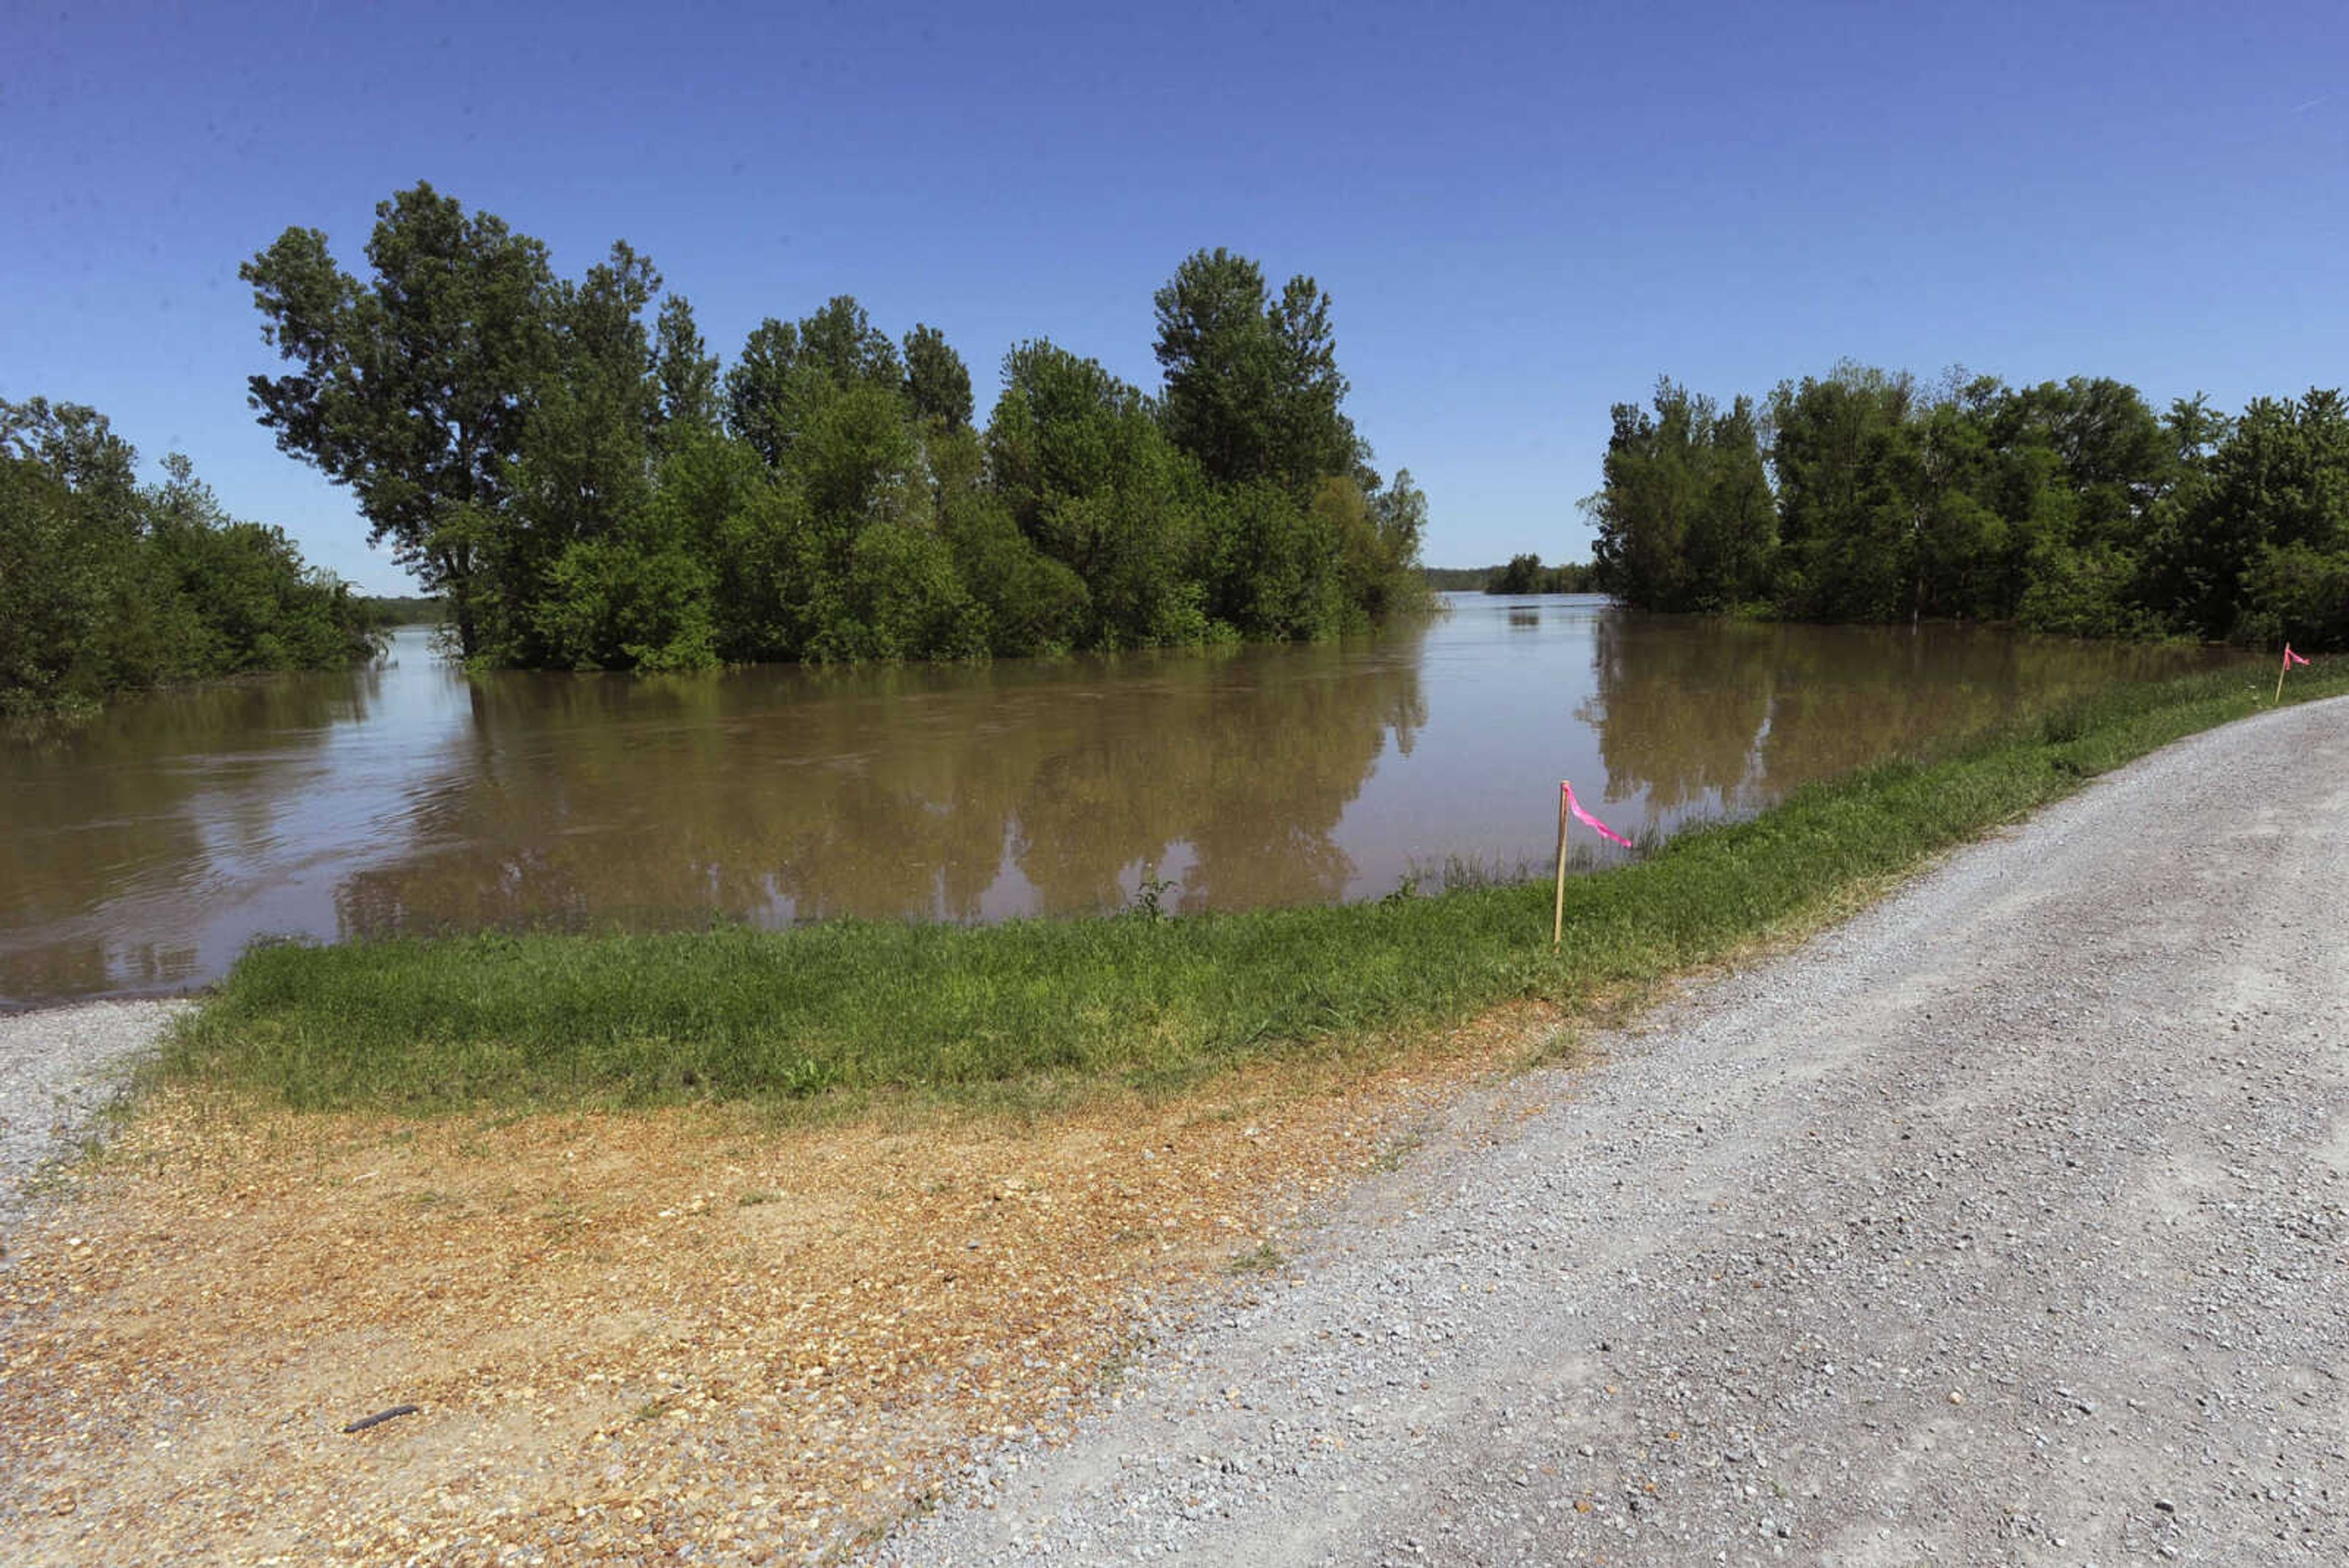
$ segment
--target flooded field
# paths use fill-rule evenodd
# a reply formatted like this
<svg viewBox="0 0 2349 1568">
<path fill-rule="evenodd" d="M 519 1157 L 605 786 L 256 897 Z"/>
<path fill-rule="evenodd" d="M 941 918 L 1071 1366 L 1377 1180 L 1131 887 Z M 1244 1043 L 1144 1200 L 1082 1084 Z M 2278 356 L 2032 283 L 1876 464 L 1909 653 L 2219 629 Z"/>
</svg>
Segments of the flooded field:
<svg viewBox="0 0 2349 1568">
<path fill-rule="evenodd" d="M 2191 649 L 2071 643 L 1976 628 L 1816 628 L 1731 623 L 1625 613 L 1597 598 L 1451 596 L 1446 618 L 1346 643 L 841 671 L 775 666 L 689 678 L 504 673 L 468 679 L 409 628 L 379 666 L 345 675 L 289 677 L 129 701 L 84 728 L 41 742 L 0 742 L 0 1006 L 181 989 L 214 979 L 256 937 L 349 938 L 501 927 L 671 928 L 732 919 L 765 926 L 843 916 L 968 921 L 1117 909 L 1151 887 L 1164 906 L 1185 910 L 1380 897 L 1403 885 L 1547 864 L 1558 779 L 1627 834 L 1760 808 L 1797 784 L 1889 755 L 1935 751 L 2002 720 L 2100 684 L 2206 668 L 2230 656 Z"/>
</svg>

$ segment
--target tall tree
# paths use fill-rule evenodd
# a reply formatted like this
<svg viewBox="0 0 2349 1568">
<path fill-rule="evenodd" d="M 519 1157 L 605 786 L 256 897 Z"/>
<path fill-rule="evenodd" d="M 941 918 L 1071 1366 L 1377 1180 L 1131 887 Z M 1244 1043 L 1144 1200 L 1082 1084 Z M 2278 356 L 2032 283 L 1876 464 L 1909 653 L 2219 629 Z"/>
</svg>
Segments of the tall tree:
<svg viewBox="0 0 2349 1568">
<path fill-rule="evenodd" d="M 1340 410 L 1350 384 L 1337 368 L 1330 297 L 1310 276 L 1291 276 L 1269 314 L 1279 351 L 1275 468 L 1293 483 L 1308 483 L 1324 477 L 1347 474 L 1362 456 L 1353 426 Z"/>
<path fill-rule="evenodd" d="M 1200 591 L 1193 569 L 1198 519 L 1190 493 L 1196 473 L 1160 431 L 1143 395 L 1094 361 L 1042 340 L 1021 344 L 1005 357 L 1004 388 L 989 422 L 986 446 L 995 485 L 1024 533 L 1039 548 L 1070 565 L 1085 585 L 1093 615 L 1089 639 L 1102 646 L 1125 647 L 1194 640 L 1206 631 Z"/>
<path fill-rule="evenodd" d="M 768 317 L 752 331 L 734 369 L 726 375 L 727 428 L 758 450 L 771 466 L 781 466 L 792 446 L 818 409 L 836 394 L 858 388 L 885 388 L 895 397 L 900 390 L 904 373 L 895 345 L 874 327 L 853 296 L 840 296 L 796 324 Z"/>
<path fill-rule="evenodd" d="M 374 280 L 364 285 L 335 265 L 323 232 L 293 228 L 240 269 L 264 317 L 264 338 L 299 368 L 290 375 L 250 378 L 251 404 L 285 449 L 355 492 L 375 543 L 390 540 L 395 558 L 450 602 L 461 649 L 470 655 L 477 645 L 473 585 L 483 540 L 507 504 L 509 467 L 521 452 L 523 431 L 554 359 L 558 294 L 543 245 L 421 183 L 379 204 L 367 252 Z"/>
<path fill-rule="evenodd" d="M 1787 569 L 1778 576 L 1782 608 L 1798 616 L 1832 619 L 1889 620 L 1905 613 L 1913 582 L 1919 452 L 1909 421 L 1919 397 L 1912 377 L 1846 361 L 1826 378 L 1781 383 L 1771 398 L 1772 465 L 1777 483 L 1780 541 Z"/>
<path fill-rule="evenodd" d="M 654 356 L 642 316 L 661 283 L 650 263 L 621 242 L 579 282 L 558 285 L 554 367 L 526 422 L 520 454 L 509 467 L 512 514 L 481 545 L 491 569 L 480 631 L 487 652 L 502 664 L 610 664 L 613 659 L 585 652 L 558 580 L 573 588 L 621 576 L 663 546 L 642 529 L 651 501 L 653 449 L 661 417 Z M 555 652 L 543 639 L 552 616 L 571 628 L 568 651 Z"/>
<path fill-rule="evenodd" d="M 119 608 L 132 598 L 121 579 L 140 544 L 132 447 L 113 433 L 106 416 L 88 407 L 36 397 L 19 404 L 0 400 L 0 703 L 44 705 L 133 681 L 119 653 Z"/>
<path fill-rule="evenodd" d="M 800 337 L 797 326 L 768 317 L 751 330 L 733 368 L 724 374 L 725 424 L 730 435 L 752 448 L 771 467 L 779 463 L 790 443 L 788 385 L 799 359 Z"/>
<path fill-rule="evenodd" d="M 2193 489 L 2166 544 L 2168 555 L 2162 574 L 2183 623 L 2205 636 L 2259 640 L 2294 639 L 2306 647 L 2349 641 L 2349 407 L 2338 389 L 2313 389 L 2298 400 L 2255 398 L 2208 460 L 2206 481 Z"/>
<path fill-rule="evenodd" d="M 709 353 L 688 302 L 683 295 L 672 294 L 663 300 L 657 320 L 654 375 L 661 422 L 675 432 L 715 430 L 719 418 L 719 359 Z M 676 445 L 677 434 L 664 436 L 664 445 Z"/>
<path fill-rule="evenodd" d="M 1336 364 L 1329 297 L 1309 276 L 1293 276 L 1275 301 L 1257 263 L 1221 248 L 1194 253 L 1154 297 L 1158 333 L 1154 351 L 1165 377 L 1162 412 L 1168 433 L 1219 484 L 1236 485 L 1264 478 L 1288 486 L 1304 498 L 1323 476 L 1350 472 L 1357 458 L 1355 431 L 1340 410 L 1348 387 Z"/>
<path fill-rule="evenodd" d="M 905 393 L 916 419 L 940 421 L 950 432 L 968 428 L 975 409 L 968 369 L 938 329 L 918 323 L 904 341 Z"/>
<path fill-rule="evenodd" d="M 1775 524 L 1754 407 L 1741 397 L 1724 412 L 1712 400 L 1666 379 L 1660 380 L 1649 411 L 1626 403 L 1612 410 L 1613 429 L 1603 463 L 1604 485 L 1589 504 L 1598 529 L 1593 556 L 1603 582 L 1630 602 L 1664 610 L 1729 611 L 1765 592 Z"/>
</svg>

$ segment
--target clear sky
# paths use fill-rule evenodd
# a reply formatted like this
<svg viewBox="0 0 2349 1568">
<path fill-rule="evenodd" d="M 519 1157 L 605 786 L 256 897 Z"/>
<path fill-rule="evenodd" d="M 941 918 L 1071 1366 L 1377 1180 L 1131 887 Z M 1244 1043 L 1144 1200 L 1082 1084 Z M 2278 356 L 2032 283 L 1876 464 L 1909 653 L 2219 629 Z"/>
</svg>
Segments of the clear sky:
<svg viewBox="0 0 2349 1568">
<path fill-rule="evenodd" d="M 2155 402 L 2205 389 L 2222 406 L 2349 381 L 2349 6 L 2315 3 L 1598 5 L 362 5 L 317 0 L 178 5 L 0 2 L 0 394 L 95 404 L 150 462 L 182 449 L 234 514 L 285 524 L 314 560 L 378 592 L 407 589 L 342 493 L 275 448 L 244 405 L 245 377 L 276 369 L 237 265 L 290 225 L 323 228 L 347 269 L 359 272 L 375 202 L 420 179 L 549 243 L 559 271 L 574 276 L 621 237 L 650 255 L 728 360 L 761 316 L 793 318 L 847 291 L 894 337 L 922 320 L 941 327 L 972 366 L 983 412 L 1008 346 L 1043 335 L 1154 388 L 1152 294 L 1192 249 L 1222 244 L 1328 288 L 1351 412 L 1383 469 L 1409 466 L 1431 499 L 1430 564 L 1485 565 L 1522 550 L 1579 559 L 1589 534 L 1574 504 L 1597 487 L 1610 402 L 1644 398 L 1661 373 L 1723 398 L 1854 358 L 1931 376 L 1954 362 L 2020 383 L 2085 373 L 2131 380 Z"/>
</svg>

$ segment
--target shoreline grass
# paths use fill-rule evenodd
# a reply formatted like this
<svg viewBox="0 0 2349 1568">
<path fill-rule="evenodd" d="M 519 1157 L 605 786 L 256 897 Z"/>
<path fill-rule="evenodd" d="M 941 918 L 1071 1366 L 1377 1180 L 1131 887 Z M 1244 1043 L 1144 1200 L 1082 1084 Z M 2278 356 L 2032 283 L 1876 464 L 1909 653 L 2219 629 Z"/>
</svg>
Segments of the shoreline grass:
<svg viewBox="0 0 2349 1568">
<path fill-rule="evenodd" d="M 1454 1024 L 1506 1002 L 1540 999 L 1567 1008 L 1682 973 L 1820 925 L 1950 848 L 2075 791 L 2082 782 L 2177 739 L 2261 710 L 2268 693 L 2239 668 L 2112 690 L 1930 763 L 1891 762 L 1800 790 L 1759 816 L 1682 833 L 1636 863 L 1568 882 L 1564 948 L 1550 949 L 1547 882 L 1364 903 L 1164 919 L 1138 914 L 970 927 L 844 921 L 773 932 L 740 929 L 662 935 L 491 935 L 255 948 L 167 1041 L 157 1069 L 167 1079 L 221 1082 L 298 1108 L 435 1112 L 475 1106 L 619 1106 L 706 1099 L 786 1102 L 908 1092 L 967 1102 L 1046 1100 L 1091 1089 L 1173 1090 L 1251 1060 Z M 2349 659 L 2330 659 L 2294 674 L 2288 701 L 2349 693 Z"/>
</svg>

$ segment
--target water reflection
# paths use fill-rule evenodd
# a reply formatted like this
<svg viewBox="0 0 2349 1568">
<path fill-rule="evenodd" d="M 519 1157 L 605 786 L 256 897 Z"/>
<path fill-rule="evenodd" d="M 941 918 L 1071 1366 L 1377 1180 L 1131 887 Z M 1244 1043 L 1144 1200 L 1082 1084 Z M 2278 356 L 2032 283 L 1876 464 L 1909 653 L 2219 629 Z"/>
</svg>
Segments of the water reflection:
<svg viewBox="0 0 2349 1568">
<path fill-rule="evenodd" d="M 1609 613 L 1595 622 L 1596 691 L 1577 713 L 1596 733 L 1609 801 L 1639 801 L 1653 826 L 1697 814 L 1738 814 L 1758 809 L 1799 784 L 1892 756 L 1929 756 L 2001 721 L 2116 681 L 2157 678 L 2226 659 L 2215 651 L 2022 637 L 1994 628 L 1945 625 L 1906 628 L 1806 627 Z"/>
<path fill-rule="evenodd" d="M 1447 856 L 1502 866 L 1547 861 L 1560 776 L 1630 831 L 1763 805 L 1795 784 L 1895 751 L 1920 751 L 2085 684 L 2212 660 L 2196 650 L 2092 648 L 1978 631 L 1788 628 L 1630 616 L 1587 597 L 1510 601 L 1460 595 L 1450 618 L 1377 639 L 1310 647 L 840 672 L 768 669 L 677 679 L 511 674 L 469 680 L 406 632 L 377 670 L 219 687 L 122 706 L 89 727 L 36 745 L 0 742 L 0 1003 L 182 987 L 215 977 L 256 934 L 326 938 L 534 925 L 659 928 L 737 919 L 770 925 L 845 915 L 979 920 L 1117 907 L 1154 874 L 1184 910 L 1375 897 Z"/>
<path fill-rule="evenodd" d="M 507 676 L 473 682 L 464 737 L 412 819 L 424 848 L 352 874 L 336 891 L 336 929 L 343 936 L 535 922 L 665 924 L 716 916 L 773 923 L 845 915 L 977 919 L 1111 908 L 1124 901 L 1147 866 L 1178 882 L 1180 908 L 1235 907 L 1340 898 L 1352 868 L 1331 835 L 1390 739 L 1405 750 L 1423 716 L 1413 635 L 1368 659 L 1342 647 L 1134 658 L 1092 666 L 1005 663 L 979 670 L 764 670 L 667 681 Z"/>
<path fill-rule="evenodd" d="M 155 701 L 123 704 L 73 730 L 0 742 L 0 1000 L 175 989 L 212 973 L 202 933 L 208 907 L 232 884 L 279 861 L 291 839 L 316 838 L 320 777 L 335 770 L 334 734 L 365 724 L 376 710 L 382 671 L 375 667 L 347 674 L 286 677 L 212 686 Z"/>
</svg>

